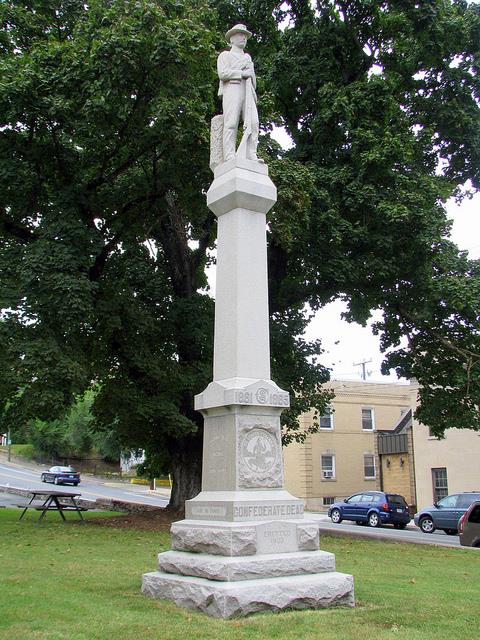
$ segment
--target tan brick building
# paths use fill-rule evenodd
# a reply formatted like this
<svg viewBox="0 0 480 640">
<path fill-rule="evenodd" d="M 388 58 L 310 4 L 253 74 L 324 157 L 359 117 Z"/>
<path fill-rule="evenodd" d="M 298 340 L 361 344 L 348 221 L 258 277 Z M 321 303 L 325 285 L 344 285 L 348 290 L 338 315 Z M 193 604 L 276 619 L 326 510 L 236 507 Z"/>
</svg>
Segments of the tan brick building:
<svg viewBox="0 0 480 640">
<path fill-rule="evenodd" d="M 336 392 L 331 406 L 332 414 L 321 418 L 319 433 L 308 436 L 304 444 L 293 443 L 284 449 L 286 485 L 293 494 L 304 499 L 307 508 L 314 510 L 323 509 L 334 501 L 345 497 L 356 491 L 380 489 L 379 459 L 376 447 L 376 430 L 391 430 L 411 407 L 411 389 L 409 385 L 374 383 L 359 381 L 331 381 L 328 386 Z M 313 411 L 301 416 L 301 423 L 306 427 L 313 421 Z"/>
<path fill-rule="evenodd" d="M 430 504 L 437 499 L 452 492 L 480 490 L 480 433 L 469 430 L 448 429 L 443 440 L 439 440 L 430 434 L 429 429 L 415 420 L 412 415 L 415 408 L 418 388 L 417 384 L 375 383 L 360 381 L 331 381 L 328 386 L 336 391 L 331 406 L 332 414 L 321 417 L 319 432 L 308 436 L 304 444 L 293 443 L 284 449 L 286 487 L 295 495 L 304 499 L 307 509 L 324 510 L 333 502 L 356 492 L 375 489 L 403 494 L 412 510 Z M 300 421 L 307 428 L 313 421 L 313 412 L 302 415 Z"/>
</svg>

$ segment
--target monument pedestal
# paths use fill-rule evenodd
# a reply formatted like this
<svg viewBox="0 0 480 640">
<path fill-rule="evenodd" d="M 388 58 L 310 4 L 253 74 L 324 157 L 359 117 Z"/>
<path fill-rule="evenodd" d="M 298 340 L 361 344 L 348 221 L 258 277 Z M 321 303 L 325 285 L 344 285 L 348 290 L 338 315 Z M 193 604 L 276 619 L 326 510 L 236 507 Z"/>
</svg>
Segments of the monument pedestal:
<svg viewBox="0 0 480 640">
<path fill-rule="evenodd" d="M 276 201 L 276 191 L 264 164 L 236 158 L 215 169 L 215 179 L 207 195 L 207 204 L 218 217 L 218 239 L 213 382 L 195 398 L 195 408 L 204 415 L 204 434 L 202 492 L 186 504 L 186 519 L 172 524 L 172 551 L 158 555 L 159 570 L 143 575 L 142 592 L 153 597 L 169 599 L 181 606 L 204 612 L 216 617 L 227 618 L 268 610 L 319 608 L 337 605 L 354 606 L 353 577 L 335 571 L 334 555 L 320 550 L 318 524 L 303 517 L 303 502 L 286 491 L 284 485 L 280 414 L 289 404 L 289 395 L 270 380 L 270 366 L 266 234 L 266 213 Z"/>
<path fill-rule="evenodd" d="M 335 606 L 354 606 L 353 591 L 353 577 L 337 572 L 330 572 L 248 580 L 233 582 L 220 582 L 202 578 L 156 572 L 144 575 L 142 593 L 155 598 L 168 599 L 185 608 L 203 612 L 215 617 L 224 618 L 240 617 L 263 611 L 279 611 L 287 609 L 314 609 Z"/>
</svg>

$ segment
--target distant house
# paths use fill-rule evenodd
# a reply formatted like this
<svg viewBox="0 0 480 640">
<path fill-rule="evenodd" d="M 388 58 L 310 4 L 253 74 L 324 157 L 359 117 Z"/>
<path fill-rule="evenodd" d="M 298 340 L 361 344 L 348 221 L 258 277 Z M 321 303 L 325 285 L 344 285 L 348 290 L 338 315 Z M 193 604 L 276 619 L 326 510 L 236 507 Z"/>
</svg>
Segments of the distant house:
<svg viewBox="0 0 480 640">
<path fill-rule="evenodd" d="M 480 490 L 480 433 L 469 430 L 448 429 L 444 441 L 433 437 L 428 428 L 417 422 L 413 416 L 417 400 L 418 384 L 371 383 L 364 381 L 330 381 L 329 386 L 336 394 L 329 411 L 319 418 L 320 428 L 318 433 L 309 435 L 303 444 L 293 443 L 284 449 L 286 487 L 295 495 L 303 499 L 308 510 L 324 510 L 333 502 L 359 491 L 376 489 L 403 494 L 412 510 L 431 503 L 444 495 L 455 491 Z M 313 422 L 313 411 L 301 416 L 300 421 L 305 428 Z"/>
<path fill-rule="evenodd" d="M 145 452 L 142 450 L 136 450 L 134 451 L 125 451 L 121 453 L 120 460 L 120 465 L 122 473 L 129 473 L 133 469 L 145 461 Z"/>
</svg>

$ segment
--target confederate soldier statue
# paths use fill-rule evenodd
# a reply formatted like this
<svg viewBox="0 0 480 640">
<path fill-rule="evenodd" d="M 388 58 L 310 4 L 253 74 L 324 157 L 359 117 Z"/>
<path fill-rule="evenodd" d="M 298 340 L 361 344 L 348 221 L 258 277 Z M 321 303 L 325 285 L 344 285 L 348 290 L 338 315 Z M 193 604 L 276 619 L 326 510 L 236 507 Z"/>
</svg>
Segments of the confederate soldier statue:
<svg viewBox="0 0 480 640">
<path fill-rule="evenodd" d="M 244 134 L 238 150 L 237 155 L 254 161 L 258 161 L 256 153 L 258 143 L 259 125 L 256 103 L 256 81 L 253 63 L 249 54 L 244 51 L 247 39 L 252 35 L 243 24 L 237 24 L 226 33 L 226 38 L 231 47 L 229 51 L 224 51 L 218 56 L 217 69 L 220 82 L 218 95 L 223 98 L 223 162 L 227 161 L 235 157 L 237 132 L 241 118 L 244 125 Z"/>
</svg>

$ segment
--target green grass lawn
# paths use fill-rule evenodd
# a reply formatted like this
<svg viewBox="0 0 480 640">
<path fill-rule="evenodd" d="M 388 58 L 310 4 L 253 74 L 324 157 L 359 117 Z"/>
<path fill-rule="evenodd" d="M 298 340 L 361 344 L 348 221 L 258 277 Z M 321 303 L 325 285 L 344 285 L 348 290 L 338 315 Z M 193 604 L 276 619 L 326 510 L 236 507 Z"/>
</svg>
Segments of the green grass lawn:
<svg viewBox="0 0 480 640">
<path fill-rule="evenodd" d="M 169 535 L 160 532 L 114 529 L 74 523 L 75 514 L 68 514 L 70 522 L 64 523 L 52 512 L 40 526 L 35 524 L 36 513 L 28 513 L 22 522 L 18 522 L 20 509 L 0 509 L 0 638 L 11 640 L 37 639 L 60 640 L 194 640 L 208 638 L 231 640 L 289 639 L 326 640 L 393 638 L 415 640 L 478 639 L 480 631 L 480 551 L 322 537 L 322 548 L 336 554 L 338 570 L 354 574 L 357 605 L 355 609 L 334 608 L 327 610 L 261 614 L 240 620 L 222 621 L 181 609 L 168 602 L 153 600 L 140 594 L 141 574 L 155 569 L 157 552 L 169 549 Z"/>
</svg>

